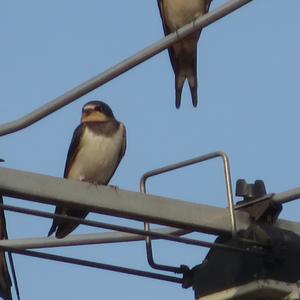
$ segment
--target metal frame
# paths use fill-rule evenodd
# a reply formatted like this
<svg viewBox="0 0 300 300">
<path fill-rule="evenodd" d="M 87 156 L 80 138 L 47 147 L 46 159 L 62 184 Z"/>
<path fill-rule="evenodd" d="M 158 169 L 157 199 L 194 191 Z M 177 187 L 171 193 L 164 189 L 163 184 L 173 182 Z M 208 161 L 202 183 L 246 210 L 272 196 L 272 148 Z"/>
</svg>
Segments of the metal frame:
<svg viewBox="0 0 300 300">
<path fill-rule="evenodd" d="M 125 191 L 107 187 L 99 187 L 85 183 L 8 169 L 0 167 L 0 191 L 4 195 L 50 204 L 79 206 L 84 209 L 100 213 L 104 213 L 126 218 L 144 219 L 148 221 L 160 224 L 171 224 L 175 217 L 175 225 L 182 225 L 182 233 L 195 230 L 218 234 L 218 232 L 231 232 L 232 229 L 228 220 L 228 209 L 219 208 L 149 195 Z M 198 246 L 212 248 L 221 248 L 225 250 L 242 252 L 254 255 L 266 255 L 264 251 L 245 249 L 185 238 L 159 232 L 142 230 L 115 225 L 46 213 L 29 209 L 3 205 L 4 210 L 19 212 L 50 218 L 65 219 L 100 228 L 121 231 L 145 237 L 156 238 Z M 93 262 L 79 261 L 69 258 L 55 256 L 50 258 L 65 262 L 74 263 L 115 271 L 119 270 L 117 266 L 105 265 Z M 298 198 L 300 189 L 296 189 L 271 196 L 280 202 Z M 236 219 L 239 230 L 247 228 L 251 224 L 247 214 L 236 210 Z M 279 220 L 276 226 L 300 233 L 300 226 L 296 223 L 283 220 Z M 146 274 L 138 270 L 120 267 L 120 272 L 128 271 L 128 274 L 136 275 L 136 271 L 141 272 L 138 276 L 152 277 L 157 275 Z M 10 241 L 2 241 L 0 246 L 12 252 L 16 252 L 20 249 L 8 246 Z M 182 209 L 189 209 L 191 213 L 189 217 L 189 226 L 187 226 L 186 221 L 181 215 Z M 204 224 L 211 213 L 216 218 L 213 223 Z M 25 251 L 21 254 L 44 258 L 43 254 L 29 253 Z M 156 209 L 162 206 L 167 209 L 162 213 Z M 172 277 L 171 281 L 179 282 L 177 277 Z M 168 211 L 172 208 L 173 215 Z M 187 162 L 193 163 L 193 159 Z"/>
<path fill-rule="evenodd" d="M 175 236 L 170 234 L 162 233 L 158 231 L 153 231 L 131 228 L 124 226 L 110 224 L 88 220 L 67 216 L 59 215 L 26 208 L 22 208 L 3 204 L 0 207 L 5 210 L 53 219 L 54 218 L 62 220 L 74 221 L 83 224 L 99 228 L 109 229 L 139 235 L 146 237 L 157 238 L 197 246 L 211 248 L 218 248 L 229 251 L 247 253 L 253 255 L 263 256 L 268 255 L 261 249 L 246 249 L 224 244 L 213 243 Z M 181 278 L 136 269 L 113 265 L 79 259 L 56 255 L 24 249 L 24 247 L 18 246 L 11 247 L 8 241 L 0 241 L 0 249 L 9 252 L 29 256 L 72 264 L 107 270 L 139 276 L 176 283 L 181 283 L 183 282 Z M 179 273 L 183 273 L 183 269 L 179 269 Z"/>
<path fill-rule="evenodd" d="M 48 204 L 66 206 L 79 207 L 85 210 L 97 213 L 109 215 L 175 227 L 185 230 L 197 231 L 216 235 L 230 233 L 231 227 L 228 217 L 228 210 L 224 208 L 178 200 L 169 198 L 122 190 L 104 186 L 97 186 L 82 182 L 5 168 L 0 168 L 0 194 L 6 196 Z M 242 211 L 236 211 L 235 213 L 238 231 L 247 229 L 251 222 L 247 213 Z M 275 225 L 276 226 L 284 229 L 291 230 L 300 235 L 300 223 L 292 222 L 285 220 L 278 220 Z M 296 195 L 294 198 L 300 198 L 300 188 L 274 195 L 275 200 L 286 199 L 286 194 Z M 186 209 L 190 211 L 188 218 L 181 213 Z M 215 217 L 212 221 L 210 216 Z"/>
<path fill-rule="evenodd" d="M 188 166 L 206 161 L 220 157 L 222 158 L 224 171 L 226 188 L 227 194 L 227 200 L 230 213 L 231 231 L 232 235 L 235 236 L 237 231 L 236 226 L 236 220 L 234 206 L 232 191 L 232 187 L 230 171 L 229 159 L 226 153 L 221 151 L 217 151 L 188 160 L 173 164 L 150 171 L 146 173 L 141 177 L 140 182 L 140 190 L 142 193 L 146 193 L 146 182 L 148 178 L 152 177 Z M 174 272 L 179 273 L 181 272 L 181 268 L 165 265 L 155 263 L 153 253 L 151 239 L 148 235 L 145 239 L 146 243 L 147 260 L 150 266 L 155 269 Z M 150 225 L 148 222 L 144 222 L 144 227 L 145 231 L 150 231 Z"/>
</svg>

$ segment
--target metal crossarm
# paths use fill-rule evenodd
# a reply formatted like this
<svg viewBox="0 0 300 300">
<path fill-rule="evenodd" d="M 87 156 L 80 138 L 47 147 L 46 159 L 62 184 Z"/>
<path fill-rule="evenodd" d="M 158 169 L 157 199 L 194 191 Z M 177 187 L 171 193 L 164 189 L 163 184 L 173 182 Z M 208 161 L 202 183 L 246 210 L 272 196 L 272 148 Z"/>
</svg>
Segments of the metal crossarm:
<svg viewBox="0 0 300 300">
<path fill-rule="evenodd" d="M 97 186 L 82 182 L 21 171 L 5 168 L 0 168 L 0 193 L 7 196 L 34 201 L 47 204 L 60 205 L 76 207 L 89 211 L 99 213 L 154 223 L 191 230 L 218 235 L 225 233 L 231 233 L 231 226 L 228 215 L 228 210 L 224 208 L 197 204 L 189 202 L 135 192 L 131 192 L 119 189 L 102 186 Z M 251 222 L 247 213 L 240 211 L 235 212 L 238 231 L 247 229 Z M 300 224 L 296 222 L 292 222 L 279 219 L 274 225 L 280 228 L 290 230 L 300 235 Z M 182 214 L 182 211 L 188 211 L 190 214 Z"/>
<path fill-rule="evenodd" d="M 162 197 L 133 192 L 102 186 L 97 186 L 87 183 L 72 180 L 62 179 L 54 177 L 4 168 L 0 168 L 0 192 L 5 196 L 9 196 L 48 204 L 77 207 L 88 211 L 148 222 L 179 228 L 215 234 L 231 233 L 231 225 L 227 209 L 207 205 L 203 205 Z M 237 222 L 237 226 L 239 230 L 246 229 L 250 223 L 247 212 L 236 212 Z M 182 211 L 188 211 L 188 214 L 182 214 Z"/>
</svg>

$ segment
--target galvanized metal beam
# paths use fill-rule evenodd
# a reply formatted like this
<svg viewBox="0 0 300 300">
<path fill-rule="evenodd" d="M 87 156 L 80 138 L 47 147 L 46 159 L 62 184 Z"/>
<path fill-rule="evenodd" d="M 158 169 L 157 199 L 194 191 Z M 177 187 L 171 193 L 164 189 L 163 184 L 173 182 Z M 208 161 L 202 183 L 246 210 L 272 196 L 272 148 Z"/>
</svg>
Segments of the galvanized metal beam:
<svg viewBox="0 0 300 300">
<path fill-rule="evenodd" d="M 77 207 L 93 212 L 153 223 L 180 228 L 216 234 L 231 232 L 231 227 L 229 213 L 227 209 L 177 200 L 135 192 L 131 192 L 114 188 L 103 186 L 98 186 L 88 183 L 64 179 L 4 168 L 0 168 L 0 192 L 5 196 L 9 196 L 17 198 L 30 200 L 42 203 Z M 248 214 L 237 211 L 237 229 L 245 229 L 249 224 Z"/>
<path fill-rule="evenodd" d="M 207 26 L 234 11 L 254 0 L 231 0 L 213 11 L 205 15 L 198 18 L 193 22 L 181 28 L 176 32 L 171 34 L 119 63 L 87 81 L 70 90 L 46 104 L 21 118 L 1 125 L 0 128 L 0 136 L 2 136 L 25 128 L 81 97 L 85 95 L 136 66 L 164 50 L 179 40 L 196 31 Z"/>
<path fill-rule="evenodd" d="M 206 205 L 202 205 L 168 198 L 127 191 L 104 186 L 97 186 L 92 184 L 71 180 L 64 179 L 27 172 L 4 168 L 0 168 L 0 191 L 3 195 L 47 204 L 71 206 L 90 211 L 114 216 L 170 226 L 190 230 L 214 234 L 227 233 L 231 233 L 231 227 L 228 209 Z M 236 210 L 237 226 L 237 230 L 247 229 L 251 222 L 247 213 Z M 291 222 L 284 220 L 278 220 L 277 226 L 284 229 L 291 230 L 300 235 L 300 224 L 295 222 Z"/>
</svg>

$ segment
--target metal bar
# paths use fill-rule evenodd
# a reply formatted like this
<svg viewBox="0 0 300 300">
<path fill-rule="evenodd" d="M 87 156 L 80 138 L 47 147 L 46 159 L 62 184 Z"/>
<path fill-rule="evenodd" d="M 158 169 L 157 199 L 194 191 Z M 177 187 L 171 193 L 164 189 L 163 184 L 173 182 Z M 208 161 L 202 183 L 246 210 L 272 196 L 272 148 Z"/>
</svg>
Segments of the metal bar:
<svg viewBox="0 0 300 300">
<path fill-rule="evenodd" d="M 7 253 L 11 268 L 12 276 L 14 284 L 15 290 L 17 297 L 18 300 L 21 300 L 19 287 L 17 278 L 16 271 L 13 258 L 12 254 L 9 250 Z M 0 241 L 1 243 L 1 239 Z"/>
<path fill-rule="evenodd" d="M 254 200 L 249 201 L 239 204 L 234 207 L 235 209 L 236 210 L 237 210 L 251 206 L 259 203 L 262 202 L 269 200 L 273 197 L 274 194 L 272 193 L 268 193 L 270 194 L 267 194 L 261 197 Z"/>
<path fill-rule="evenodd" d="M 300 199 L 300 188 L 296 188 L 280 193 L 274 194 L 272 198 L 272 200 L 283 204 L 294 200 Z"/>
<path fill-rule="evenodd" d="M 220 152 L 215 154 L 215 157 L 221 157 L 223 161 L 225 180 L 226 185 L 227 201 L 230 214 L 230 218 L 232 234 L 234 236 L 236 236 L 237 232 L 236 221 L 234 206 L 232 188 L 231 175 L 230 170 L 229 159 L 226 153 L 224 152 Z"/>
<path fill-rule="evenodd" d="M 127 191 L 104 186 L 99 186 L 79 181 L 64 179 L 4 168 L 0 168 L 0 193 L 6 196 L 34 201 L 49 204 L 67 206 L 74 208 L 78 207 L 83 210 L 137 220 L 144 222 L 155 223 L 168 226 L 218 235 L 231 232 L 231 226 L 228 215 L 227 209 L 207 205 L 203 205 L 162 197 Z M 249 215 L 245 212 L 236 211 L 239 230 L 247 229 L 250 224 Z"/>
<path fill-rule="evenodd" d="M 167 265 L 159 264 L 154 261 L 152 246 L 151 238 L 149 236 L 145 236 L 146 246 L 146 254 L 148 263 L 151 267 L 155 269 L 167 271 L 172 272 L 176 272 L 180 271 L 180 267 L 176 267 Z M 146 194 L 146 178 L 143 176 L 140 181 L 140 191 L 145 194 Z M 151 230 L 150 225 L 149 223 L 145 222 L 144 223 L 144 229 L 147 233 L 148 232 Z"/>
<path fill-rule="evenodd" d="M 90 79 L 51 101 L 21 118 L 1 125 L 0 128 L 0 136 L 2 136 L 22 129 L 27 127 L 68 104 L 85 95 L 141 63 L 164 50 L 179 40 L 198 30 L 207 26 L 234 11 L 253 0 L 232 0 L 205 15 L 198 18 L 190 24 L 184 26 L 177 31 L 173 33 L 126 59 L 96 76 Z"/>
<path fill-rule="evenodd" d="M 219 157 L 221 157 L 223 162 L 227 195 L 227 200 L 230 212 L 231 230 L 233 236 L 236 236 L 236 224 L 234 208 L 230 170 L 229 159 L 225 152 L 218 151 L 201 156 L 188 160 L 173 164 L 150 171 L 146 173 L 141 177 L 140 184 L 140 190 L 142 193 L 146 193 L 146 182 L 148 178 L 155 176 L 178 169 Z M 160 270 L 178 272 L 178 268 L 171 266 L 167 265 L 157 264 L 154 260 L 151 239 L 148 235 L 145 239 L 146 243 L 146 247 L 147 259 L 149 264 L 152 268 Z M 145 221 L 144 226 L 145 231 L 150 231 L 150 224 Z"/>
<path fill-rule="evenodd" d="M 225 177 L 227 196 L 228 207 L 230 212 L 231 231 L 234 236 L 236 235 L 236 222 L 234 206 L 231 180 L 229 160 L 227 154 L 222 151 L 218 151 L 204 155 L 188 160 L 177 163 L 160 168 L 153 170 L 148 172 L 143 175 L 140 181 L 140 188 L 141 192 L 146 193 L 146 180 L 151 177 L 171 171 L 209 160 L 220 157 L 222 158 Z"/>
<path fill-rule="evenodd" d="M 148 236 L 145 236 L 146 246 L 146 252 L 148 264 L 153 268 L 159 270 L 167 271 L 170 272 L 179 273 L 181 272 L 181 268 L 168 265 L 159 264 L 154 261 L 153 253 L 152 248 L 152 243 L 151 240 L 153 239 Z M 145 232 L 149 232 L 151 230 L 150 228 L 150 224 L 145 222 L 144 224 L 144 228 Z"/>
<path fill-rule="evenodd" d="M 100 233 L 90 234 L 70 235 L 62 239 L 58 239 L 54 237 L 48 237 L 42 238 L 38 237 L 19 239 L 0 240 L 0 246 L 12 247 L 19 249 L 35 249 L 48 248 L 70 246 L 88 245 L 95 244 L 107 244 L 114 243 L 129 242 L 144 241 L 145 237 L 144 235 L 141 235 L 123 232 L 116 232 L 112 231 Z M 156 232 L 164 234 L 171 235 L 179 236 L 186 232 L 182 230 L 175 230 L 171 228 L 160 228 L 158 229 L 152 229 L 152 232 Z M 154 240 L 158 238 L 153 237 Z"/>
<path fill-rule="evenodd" d="M 4 251 L 9 251 L 13 253 L 44 259 L 55 261 L 58 261 L 70 264 L 74 264 L 93 268 L 102 269 L 122 273 L 143 277 L 146 277 L 154 279 L 172 282 L 177 283 L 182 283 L 182 279 L 177 277 L 166 275 L 135 269 L 118 266 L 107 264 L 90 261 L 86 260 L 73 258 L 57 255 L 39 252 L 29 250 L 17 249 L 10 247 L 0 246 L 0 249 Z"/>
<path fill-rule="evenodd" d="M 299 199 L 300 199 L 300 188 L 295 188 L 284 192 L 278 193 L 270 193 L 259 198 L 255 200 L 245 203 L 235 206 L 235 209 L 238 209 L 253 205 L 257 203 L 262 202 L 266 200 L 270 199 L 276 202 L 278 202 L 282 204 L 293 201 Z"/>
<path fill-rule="evenodd" d="M 133 192 L 102 186 L 97 186 L 82 182 L 71 180 L 57 178 L 28 172 L 20 171 L 4 168 L 0 168 L 0 194 L 17 198 L 29 200 L 49 204 L 77 207 L 88 211 L 100 213 L 154 223 L 217 235 L 231 232 L 231 227 L 228 218 L 228 211 L 224 208 L 198 204 L 162 197 Z M 274 224 L 279 228 L 292 231 L 300 236 L 300 223 L 283 220 L 279 220 Z M 248 228 L 251 222 L 247 213 L 240 211 L 236 211 L 237 226 L 238 230 L 244 230 Z"/>
<path fill-rule="evenodd" d="M 82 224 L 99 228 L 102 228 L 119 231 L 136 234 L 164 239 L 170 241 L 177 242 L 190 245 L 199 246 L 209 248 L 218 248 L 230 251 L 240 252 L 247 253 L 255 255 L 263 256 L 266 254 L 263 252 L 249 249 L 245 249 L 233 246 L 216 243 L 209 242 L 187 238 L 180 237 L 167 234 L 163 234 L 158 232 L 146 231 L 140 229 L 132 228 L 124 226 L 89 220 L 87 220 L 69 216 L 54 214 L 26 208 L 17 207 L 9 205 L 1 205 L 2 209 L 37 216 L 48 218 L 55 218 L 59 220 L 69 221 L 76 222 Z"/>
<path fill-rule="evenodd" d="M 237 235 L 236 234 L 236 223 L 234 211 L 234 206 L 232 192 L 232 188 L 230 172 L 229 160 L 227 154 L 220 151 L 212 153 L 174 164 L 170 165 L 145 173 L 142 177 L 140 181 L 140 188 L 141 192 L 146 193 L 146 180 L 151 177 L 191 165 L 202 162 L 219 157 L 221 157 L 223 161 L 227 194 L 227 199 L 230 212 L 231 230 L 233 236 Z M 174 267 L 155 263 L 153 256 L 152 245 L 150 237 L 146 237 L 146 245 L 147 257 L 149 265 L 156 269 L 163 270 L 167 271 L 174 270 Z M 145 231 L 150 231 L 150 224 L 146 222 L 144 224 Z"/>
</svg>

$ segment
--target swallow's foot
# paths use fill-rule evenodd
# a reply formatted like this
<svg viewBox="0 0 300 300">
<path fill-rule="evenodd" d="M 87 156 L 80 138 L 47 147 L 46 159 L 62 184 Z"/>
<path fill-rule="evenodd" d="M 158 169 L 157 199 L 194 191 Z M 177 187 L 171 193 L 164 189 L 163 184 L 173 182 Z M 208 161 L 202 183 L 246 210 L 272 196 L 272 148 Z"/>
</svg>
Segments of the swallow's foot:
<svg viewBox="0 0 300 300">
<path fill-rule="evenodd" d="M 100 184 L 95 181 L 88 181 L 82 180 L 83 182 L 87 182 L 88 183 L 92 186 L 100 186 L 103 184 Z"/>
<path fill-rule="evenodd" d="M 108 187 L 112 188 L 116 191 L 120 190 L 119 189 L 119 187 L 115 185 L 108 185 Z"/>
</svg>

